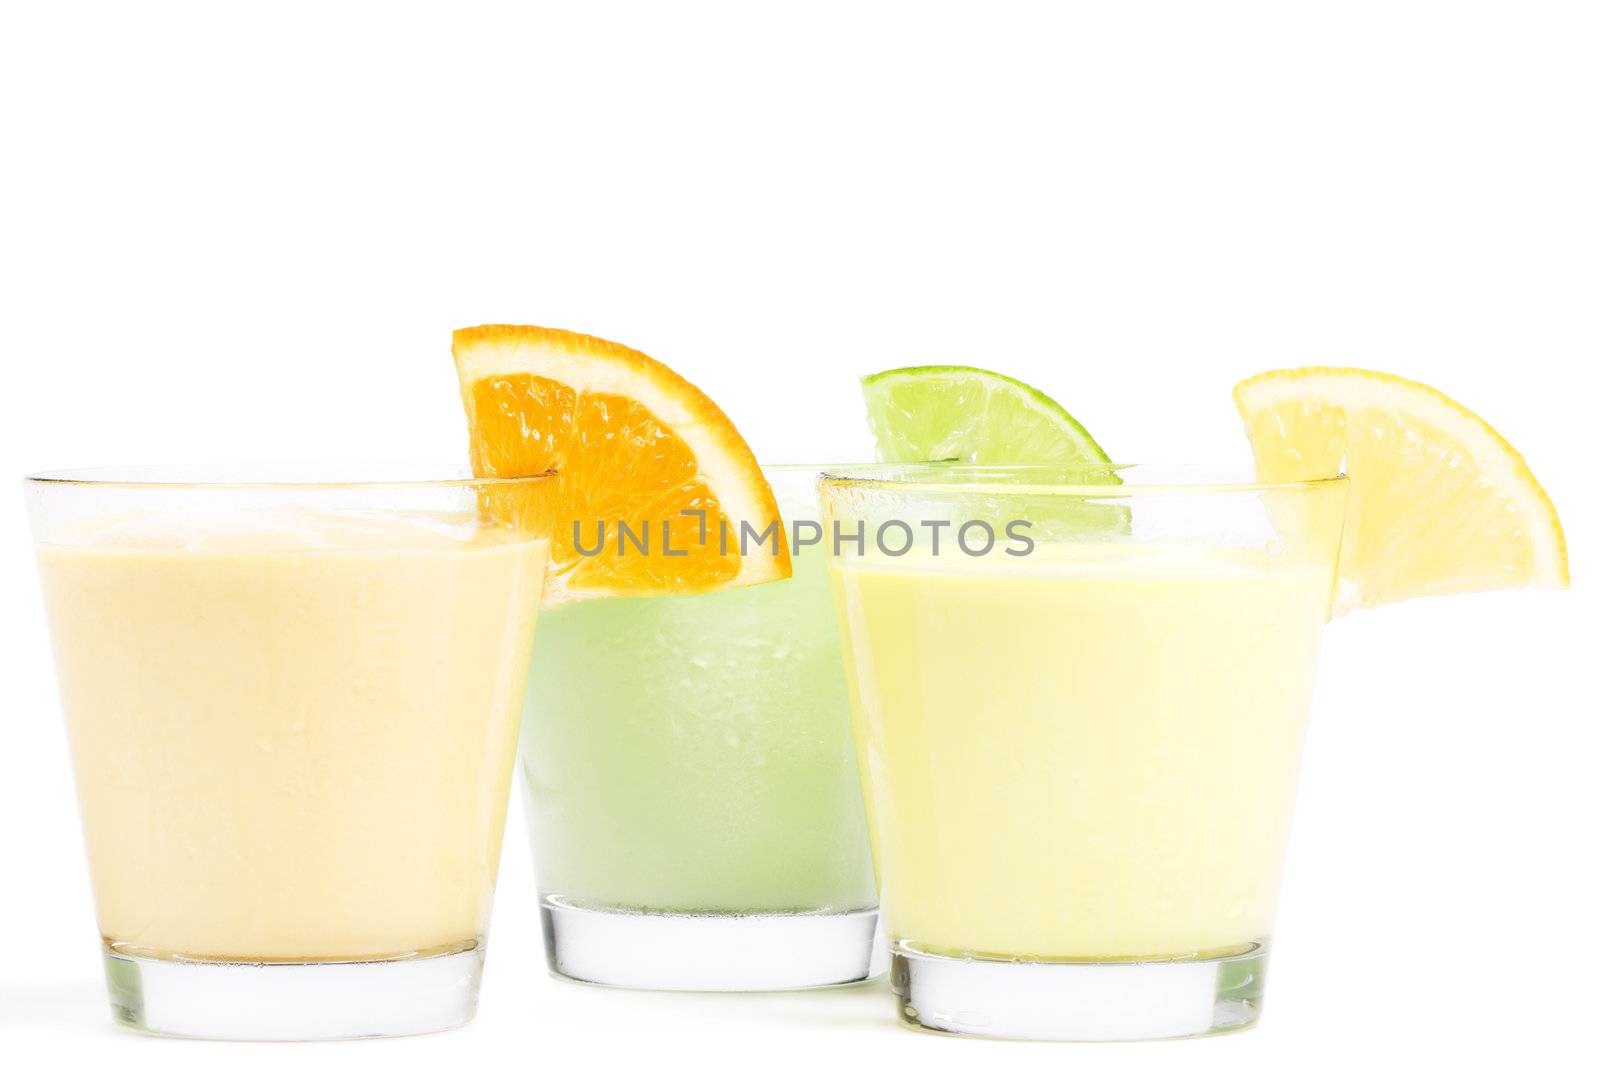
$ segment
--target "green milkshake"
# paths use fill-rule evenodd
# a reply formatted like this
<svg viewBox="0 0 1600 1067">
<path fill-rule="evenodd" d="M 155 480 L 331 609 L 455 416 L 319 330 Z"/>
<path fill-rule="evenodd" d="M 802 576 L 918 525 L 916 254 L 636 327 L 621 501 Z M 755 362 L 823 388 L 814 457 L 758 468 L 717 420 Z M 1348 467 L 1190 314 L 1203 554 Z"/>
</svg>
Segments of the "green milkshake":
<svg viewBox="0 0 1600 1067">
<path fill-rule="evenodd" d="M 699 595 L 601 599 L 565 605 L 541 616 L 520 747 L 524 787 L 553 969 L 566 976 L 611 984 L 680 988 L 791 988 L 855 980 L 868 976 L 876 893 L 849 726 L 847 697 L 823 545 L 798 550 L 790 579 Z M 787 521 L 815 518 L 814 469 L 767 469 Z"/>
</svg>

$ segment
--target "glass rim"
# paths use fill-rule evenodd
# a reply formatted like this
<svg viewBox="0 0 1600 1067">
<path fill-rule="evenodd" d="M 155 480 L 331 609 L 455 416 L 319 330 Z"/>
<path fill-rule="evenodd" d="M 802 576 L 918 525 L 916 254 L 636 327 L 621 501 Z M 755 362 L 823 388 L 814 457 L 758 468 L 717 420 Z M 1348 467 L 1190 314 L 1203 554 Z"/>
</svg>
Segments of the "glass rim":
<svg viewBox="0 0 1600 1067">
<path fill-rule="evenodd" d="M 24 485 L 63 488 L 182 490 L 378 490 L 444 488 L 486 488 L 544 483 L 558 477 L 554 469 L 526 476 L 476 477 L 465 466 L 440 463 L 287 463 L 121 465 L 55 469 L 24 475 Z"/>
<path fill-rule="evenodd" d="M 823 487 L 848 487 L 927 492 L 1031 495 L 1122 496 L 1306 490 L 1349 483 L 1346 473 L 1299 479 L 1262 479 L 1254 467 L 1240 465 L 1119 463 L 1113 464 L 971 464 L 956 461 L 828 465 L 819 477 Z M 1122 481 L 1124 473 L 1147 472 L 1157 474 L 1156 481 Z M 1046 481 L 1027 481 L 1027 474 L 1049 474 L 1055 477 Z M 985 476 L 1017 476 L 1013 481 L 985 480 Z"/>
</svg>

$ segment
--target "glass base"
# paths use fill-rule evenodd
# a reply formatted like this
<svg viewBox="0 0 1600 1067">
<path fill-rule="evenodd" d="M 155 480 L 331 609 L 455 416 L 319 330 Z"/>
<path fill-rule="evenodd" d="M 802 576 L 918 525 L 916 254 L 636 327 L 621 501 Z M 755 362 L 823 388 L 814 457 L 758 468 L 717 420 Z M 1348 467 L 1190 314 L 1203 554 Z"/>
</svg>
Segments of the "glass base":
<svg viewBox="0 0 1600 1067">
<path fill-rule="evenodd" d="M 636 989 L 721 992 L 790 990 L 853 983 L 873 977 L 877 909 L 843 913 L 707 914 L 606 910 L 578 907 L 552 896 L 541 901 L 547 962 L 552 973 L 578 981 Z"/>
<path fill-rule="evenodd" d="M 476 1010 L 483 959 L 482 943 L 478 947 L 445 955 L 371 962 L 291 963 L 194 962 L 133 957 L 106 949 L 105 968 L 114 1017 L 126 1027 L 158 1035 L 229 1040 L 292 1041 L 329 1040 L 410 1035 L 453 1029 L 471 1021 Z"/>
<path fill-rule="evenodd" d="M 897 946 L 892 952 L 891 985 L 898 998 L 900 1018 L 915 1028 L 936 1032 L 1026 1040 L 1107 1041 L 1176 1038 L 1228 1032 L 1252 1027 L 1259 1015 L 1269 952 L 1263 941 L 1240 953 L 1213 958 L 1146 962 L 1017 962 L 932 955 Z"/>
</svg>

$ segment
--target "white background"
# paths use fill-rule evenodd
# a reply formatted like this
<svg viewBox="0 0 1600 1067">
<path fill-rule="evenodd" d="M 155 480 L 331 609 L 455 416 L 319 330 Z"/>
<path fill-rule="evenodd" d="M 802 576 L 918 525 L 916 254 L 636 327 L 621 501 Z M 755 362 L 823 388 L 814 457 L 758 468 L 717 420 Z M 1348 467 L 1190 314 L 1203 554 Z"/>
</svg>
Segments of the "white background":
<svg viewBox="0 0 1600 1067">
<path fill-rule="evenodd" d="M 799 1062 L 854 1057 L 1103 1064 L 1336 1062 L 1464 1051 L 1586 1060 L 1595 1052 L 1597 741 L 1595 358 L 1600 351 L 1600 37 L 1589 6 L 1539 3 L 701 4 L 301 4 L 7 3 L 0 14 L 0 471 L 115 462 L 459 458 L 465 442 L 447 344 L 452 326 L 518 320 L 602 334 L 653 353 L 710 391 L 768 460 L 866 456 L 856 376 L 927 360 L 984 363 L 1036 382 L 1074 411 L 1119 460 L 1245 462 L 1248 454 L 1228 396 L 1236 378 L 1272 367 L 1324 361 L 1382 368 L 1436 384 L 1485 416 L 1522 449 L 1560 507 L 1571 543 L 1575 590 L 1418 602 L 1340 620 L 1330 627 L 1264 1021 L 1256 1032 L 1211 1041 L 1065 1049 L 943 1040 L 897 1030 L 885 990 L 725 997 L 610 992 L 544 977 L 519 811 L 513 813 L 480 1020 L 440 1037 L 297 1049 L 165 1042 L 118 1032 L 107 1021 L 70 776 L 19 492 L 0 493 L 7 729 L 0 745 L 0 1057 L 20 1065 L 80 1052 L 112 1062 L 559 1063 L 607 1055 Z"/>
</svg>

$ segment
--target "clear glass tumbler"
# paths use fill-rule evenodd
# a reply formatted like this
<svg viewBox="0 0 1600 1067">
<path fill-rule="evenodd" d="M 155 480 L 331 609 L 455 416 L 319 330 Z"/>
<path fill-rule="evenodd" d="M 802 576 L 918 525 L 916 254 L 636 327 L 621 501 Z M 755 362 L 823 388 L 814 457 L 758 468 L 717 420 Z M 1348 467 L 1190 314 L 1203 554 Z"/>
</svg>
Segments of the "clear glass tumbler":
<svg viewBox="0 0 1600 1067">
<path fill-rule="evenodd" d="M 1257 1018 L 1321 630 L 1329 612 L 1346 492 L 1344 480 L 1258 485 L 1251 475 L 1157 468 L 990 468 L 943 465 L 846 471 L 821 480 L 822 507 L 836 548 L 831 561 L 896 993 L 903 1021 L 928 1030 L 1011 1038 L 1105 1040 L 1173 1037 L 1242 1029 Z"/>
<path fill-rule="evenodd" d="M 791 579 L 706 594 L 584 601 L 551 609 L 543 616 L 528 689 L 521 758 L 550 969 L 572 979 L 627 987 L 734 991 L 800 988 L 858 981 L 872 974 L 876 895 L 849 726 L 848 703 L 824 551 L 800 544 Z M 816 468 L 769 468 L 766 472 L 788 523 L 811 521 L 792 541 L 808 541 L 816 529 Z"/>
<path fill-rule="evenodd" d="M 26 489 L 69 734 L 113 1010 L 123 1025 L 158 1034 L 233 1039 L 326 1039 L 418 1033 L 463 1025 L 475 1010 L 522 696 L 549 543 L 545 518 L 551 477 L 480 481 L 438 469 L 146 468 L 54 472 L 28 478 Z"/>
</svg>

